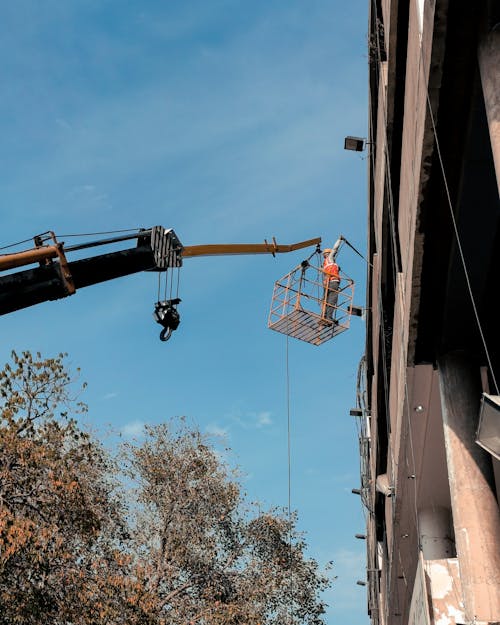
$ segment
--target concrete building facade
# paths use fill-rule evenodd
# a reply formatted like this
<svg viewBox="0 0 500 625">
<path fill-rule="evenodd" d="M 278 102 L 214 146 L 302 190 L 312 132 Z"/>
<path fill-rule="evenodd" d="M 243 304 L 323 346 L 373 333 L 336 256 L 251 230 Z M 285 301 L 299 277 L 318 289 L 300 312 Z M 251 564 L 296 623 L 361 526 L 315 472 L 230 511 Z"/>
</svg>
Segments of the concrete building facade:
<svg viewBox="0 0 500 625">
<path fill-rule="evenodd" d="M 369 255 L 366 352 L 358 382 L 358 405 L 361 415 L 361 495 L 367 514 L 367 568 L 368 612 L 373 623 L 387 625 L 413 624 L 500 623 L 500 460 L 476 442 L 483 393 L 500 396 L 500 316 L 497 302 L 500 268 L 500 5 L 499 1 L 419 0 L 371 0 L 369 33 L 370 93 L 369 142 Z M 494 421 L 500 429 L 498 412 Z"/>
</svg>

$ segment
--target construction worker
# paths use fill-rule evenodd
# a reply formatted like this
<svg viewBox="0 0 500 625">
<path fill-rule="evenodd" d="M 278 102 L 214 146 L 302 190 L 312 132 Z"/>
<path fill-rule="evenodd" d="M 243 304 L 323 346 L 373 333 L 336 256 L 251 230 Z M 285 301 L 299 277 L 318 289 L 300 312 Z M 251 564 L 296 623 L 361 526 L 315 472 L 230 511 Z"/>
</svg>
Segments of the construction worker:
<svg viewBox="0 0 500 625">
<path fill-rule="evenodd" d="M 322 253 L 323 257 L 324 289 L 325 288 L 323 300 L 324 302 L 324 317 L 326 320 L 333 321 L 334 314 L 337 303 L 339 293 L 340 277 L 340 271 L 334 257 L 335 249 L 325 248 Z"/>
</svg>

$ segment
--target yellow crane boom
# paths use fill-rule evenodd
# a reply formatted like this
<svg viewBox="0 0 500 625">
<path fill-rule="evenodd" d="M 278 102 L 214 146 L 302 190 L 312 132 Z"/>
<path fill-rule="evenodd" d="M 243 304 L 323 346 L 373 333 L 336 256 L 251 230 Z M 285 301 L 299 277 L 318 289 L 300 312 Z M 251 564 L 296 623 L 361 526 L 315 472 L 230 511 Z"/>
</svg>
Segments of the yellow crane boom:
<svg viewBox="0 0 500 625">
<path fill-rule="evenodd" d="M 183 258 L 202 256 L 229 255 L 247 254 L 251 255 L 256 254 L 267 254 L 286 253 L 315 245 L 321 244 L 321 238 L 315 238 L 304 241 L 288 245 L 278 244 L 274 239 L 270 244 L 266 241 L 261 244 L 213 244 L 190 246 L 183 247 L 181 254 Z"/>
</svg>

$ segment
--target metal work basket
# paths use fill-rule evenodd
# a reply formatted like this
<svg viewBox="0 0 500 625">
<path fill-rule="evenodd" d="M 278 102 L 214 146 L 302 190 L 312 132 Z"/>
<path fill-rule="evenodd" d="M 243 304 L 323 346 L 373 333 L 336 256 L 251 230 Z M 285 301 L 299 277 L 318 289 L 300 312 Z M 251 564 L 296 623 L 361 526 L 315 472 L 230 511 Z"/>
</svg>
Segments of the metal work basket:
<svg viewBox="0 0 500 625">
<path fill-rule="evenodd" d="M 275 283 L 268 323 L 269 328 L 287 335 L 314 345 L 319 345 L 335 337 L 349 328 L 354 287 L 353 280 L 341 272 L 337 304 L 333 310 L 333 321 L 327 320 L 325 313 L 327 312 L 326 291 L 324 287 L 324 273 L 320 267 L 305 261 Z"/>
</svg>

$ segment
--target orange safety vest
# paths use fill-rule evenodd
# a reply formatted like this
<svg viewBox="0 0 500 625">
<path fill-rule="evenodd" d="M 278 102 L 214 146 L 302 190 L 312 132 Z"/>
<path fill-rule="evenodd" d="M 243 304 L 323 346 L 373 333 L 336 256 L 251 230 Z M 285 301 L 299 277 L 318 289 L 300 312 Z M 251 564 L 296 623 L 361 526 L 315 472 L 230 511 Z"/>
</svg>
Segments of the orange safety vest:
<svg viewBox="0 0 500 625">
<path fill-rule="evenodd" d="M 325 278 L 325 284 L 333 280 L 340 281 L 340 275 L 338 266 L 335 262 L 331 262 L 326 258 L 323 264 L 323 270 L 326 275 Z"/>
</svg>

